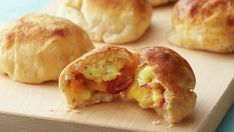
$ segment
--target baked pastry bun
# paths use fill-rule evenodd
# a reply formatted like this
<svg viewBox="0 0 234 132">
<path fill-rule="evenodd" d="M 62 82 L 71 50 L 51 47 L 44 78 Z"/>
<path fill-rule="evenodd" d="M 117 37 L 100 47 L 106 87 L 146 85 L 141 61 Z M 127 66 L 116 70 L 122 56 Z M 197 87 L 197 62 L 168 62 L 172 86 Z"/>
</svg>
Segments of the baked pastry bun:
<svg viewBox="0 0 234 132">
<path fill-rule="evenodd" d="M 140 62 L 136 71 L 134 83 L 127 89 L 127 95 L 128 99 L 136 100 L 142 108 L 146 109 L 151 108 L 153 109 L 169 123 L 175 123 L 179 122 L 186 117 L 191 114 L 195 106 L 196 98 L 196 94 L 192 91 L 195 87 L 195 77 L 193 71 L 188 62 L 175 52 L 167 48 L 159 47 L 149 47 L 147 48 L 139 49 Z"/>
<path fill-rule="evenodd" d="M 178 0 L 148 0 L 151 5 L 156 6 L 164 5 L 169 3 L 177 1 Z"/>
<path fill-rule="evenodd" d="M 125 100 L 134 101 L 138 103 L 143 108 L 150 108 L 156 110 L 167 122 L 172 123 L 179 122 L 186 117 L 191 114 L 194 108 L 196 100 L 196 95 L 193 91 L 195 84 L 195 78 L 192 70 L 189 64 L 183 58 L 173 51 L 162 47 L 152 47 L 141 49 L 135 52 L 131 52 L 126 49 L 117 47 L 103 47 L 94 50 L 86 54 L 69 65 L 62 71 L 59 81 L 59 86 L 65 95 L 70 106 L 71 107 L 82 107 L 93 104 L 103 102 L 109 102 L 116 98 L 120 97 Z"/>
<path fill-rule="evenodd" d="M 143 35 L 146 30 L 149 26 L 151 19 L 152 12 L 152 8 L 150 4 L 145 0 L 65 0 L 60 9 L 57 15 L 66 18 L 72 21 L 86 30 L 93 41 L 109 43 L 121 44 L 136 40 Z"/>
<path fill-rule="evenodd" d="M 180 0 L 175 6 L 173 10 L 173 23 L 175 34 L 169 39 L 174 44 L 183 47 L 192 49 L 196 49 L 209 51 L 223 53 L 230 53 L 234 52 L 234 12 L 233 14 L 234 8 L 234 0 Z"/>
<path fill-rule="evenodd" d="M 6 25 L 0 29 L 0 73 L 8 75 L 12 79 L 20 82 L 29 83 L 40 83 L 45 81 L 54 80 L 58 80 L 59 75 L 63 68 L 76 59 L 85 53 L 89 51 L 94 48 L 94 47 L 86 32 L 71 22 L 67 20 L 60 18 L 55 17 L 44 14 L 28 14 L 15 21 L 10 23 Z"/>
<path fill-rule="evenodd" d="M 60 88 L 64 93 L 71 108 L 72 107 L 82 107 L 93 104 L 103 102 L 108 102 L 112 100 L 114 95 L 119 93 L 129 87 L 132 83 L 134 79 L 134 75 L 137 64 L 137 56 L 135 56 L 130 52 L 124 48 L 114 47 L 104 47 L 95 49 L 76 60 L 65 68 L 62 72 L 60 76 L 59 83 Z"/>
</svg>

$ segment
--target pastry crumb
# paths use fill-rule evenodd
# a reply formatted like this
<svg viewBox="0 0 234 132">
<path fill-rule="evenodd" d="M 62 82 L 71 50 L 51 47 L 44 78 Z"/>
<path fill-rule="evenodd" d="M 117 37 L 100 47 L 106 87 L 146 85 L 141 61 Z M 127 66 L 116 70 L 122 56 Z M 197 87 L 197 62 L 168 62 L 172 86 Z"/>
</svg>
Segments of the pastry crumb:
<svg viewBox="0 0 234 132">
<path fill-rule="evenodd" d="M 160 121 L 158 120 L 156 121 L 152 121 L 152 124 L 155 125 L 159 125 L 160 123 Z"/>
<path fill-rule="evenodd" d="M 69 112 L 68 113 L 73 111 L 71 110 L 73 109 L 69 108 L 65 110 L 67 111 L 65 112 Z"/>
<path fill-rule="evenodd" d="M 51 112 L 54 112 L 54 110 L 52 109 L 48 110 Z"/>
<path fill-rule="evenodd" d="M 169 124 L 167 128 L 172 128 L 174 125 L 173 124 Z"/>
<path fill-rule="evenodd" d="M 67 111 L 66 112 L 70 113 L 74 113 L 78 114 L 82 113 L 80 111 L 76 109 L 69 108 L 65 110 Z"/>
<path fill-rule="evenodd" d="M 80 111 L 78 110 L 73 110 L 73 113 L 80 114 Z"/>
</svg>

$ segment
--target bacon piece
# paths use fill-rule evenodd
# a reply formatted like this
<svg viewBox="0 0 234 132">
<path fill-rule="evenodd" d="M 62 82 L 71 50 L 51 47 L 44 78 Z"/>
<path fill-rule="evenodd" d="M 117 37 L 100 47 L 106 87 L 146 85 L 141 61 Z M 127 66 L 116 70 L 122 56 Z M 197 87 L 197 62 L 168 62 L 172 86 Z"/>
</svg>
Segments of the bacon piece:
<svg viewBox="0 0 234 132">
<path fill-rule="evenodd" d="M 134 79 L 134 73 L 133 73 L 131 68 L 127 67 L 123 67 L 125 68 L 121 69 L 121 75 L 119 75 L 116 79 L 112 80 L 107 83 L 107 92 L 111 94 L 115 94 L 120 92 L 126 89 L 133 83 Z"/>
<path fill-rule="evenodd" d="M 120 92 L 126 89 L 133 83 L 134 79 L 134 77 L 128 76 L 127 76 L 123 74 L 123 75 L 118 76 L 116 79 L 112 80 L 108 83 L 107 90 L 107 92 L 111 94 L 115 94 Z"/>
</svg>

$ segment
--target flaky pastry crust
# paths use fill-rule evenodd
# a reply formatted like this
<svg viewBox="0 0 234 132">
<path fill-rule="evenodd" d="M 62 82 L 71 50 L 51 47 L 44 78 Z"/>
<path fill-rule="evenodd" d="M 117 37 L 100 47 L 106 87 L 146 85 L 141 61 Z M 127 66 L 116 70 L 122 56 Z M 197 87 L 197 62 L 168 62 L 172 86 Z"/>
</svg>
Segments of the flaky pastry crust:
<svg viewBox="0 0 234 132">
<path fill-rule="evenodd" d="M 67 20 L 60 18 L 51 16 L 44 14 L 37 14 L 29 14 L 22 17 L 21 18 L 6 25 L 0 29 L 0 73 L 8 75 L 12 79 L 20 82 L 29 83 L 39 83 L 52 80 L 57 80 L 62 69 L 66 66 L 71 62 L 85 53 L 94 48 L 94 47 L 86 32 L 71 22 Z"/>
<path fill-rule="evenodd" d="M 152 12 L 152 7 L 147 1 L 143 0 L 85 0 L 66 0 L 62 5 L 58 15 L 59 16 L 69 19 L 86 30 L 89 34 L 92 40 L 95 41 L 109 43 L 121 44 L 136 40 L 142 36 L 150 24 Z"/>
<path fill-rule="evenodd" d="M 230 53 L 234 52 L 234 1 L 232 0 L 180 0 L 175 6 L 173 10 L 173 23 L 175 34 L 171 36 L 170 41 L 174 44 L 183 47 L 192 49 L 196 49 L 209 51 L 223 53 Z"/>
<path fill-rule="evenodd" d="M 191 114 L 195 106 L 196 98 L 196 94 L 192 91 L 194 90 L 196 81 L 195 76 L 191 67 L 187 61 L 178 54 L 175 52 L 167 48 L 161 47 L 147 47 L 149 48 L 138 49 L 139 53 L 141 57 L 141 63 L 144 64 L 144 63 L 152 67 L 157 79 L 164 88 L 165 89 L 164 93 L 165 103 L 162 108 L 155 108 L 155 109 L 160 115 L 164 117 L 164 119 L 171 123 L 174 123 L 179 122 L 186 117 Z"/>
</svg>

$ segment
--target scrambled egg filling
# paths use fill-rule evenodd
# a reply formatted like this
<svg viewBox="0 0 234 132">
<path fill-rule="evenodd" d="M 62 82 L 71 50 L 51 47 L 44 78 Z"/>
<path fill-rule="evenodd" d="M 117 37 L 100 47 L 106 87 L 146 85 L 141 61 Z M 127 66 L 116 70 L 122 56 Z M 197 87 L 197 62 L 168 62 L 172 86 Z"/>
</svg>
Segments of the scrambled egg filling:
<svg viewBox="0 0 234 132">
<path fill-rule="evenodd" d="M 94 80 L 95 82 L 99 83 L 103 81 L 109 81 L 115 79 L 118 75 L 122 74 L 120 73 L 120 69 L 124 66 L 124 62 L 120 61 L 116 58 L 113 56 L 108 57 L 110 58 L 104 59 L 104 58 L 86 67 L 84 73 L 83 73 L 85 77 L 86 78 L 90 80 Z"/>
<path fill-rule="evenodd" d="M 153 70 L 153 68 L 149 66 L 145 66 L 138 71 L 134 84 L 128 89 L 127 96 L 129 99 L 133 99 L 137 101 L 142 108 L 161 107 L 163 102 L 163 94 L 164 90 L 157 79 L 155 77 Z"/>
<path fill-rule="evenodd" d="M 109 56 L 109 58 L 105 58 L 101 59 L 94 63 L 86 67 L 82 74 L 84 78 L 83 78 L 79 80 L 70 80 L 70 93 L 68 94 L 72 95 L 73 99 L 70 99 L 71 101 L 76 102 L 81 102 L 89 100 L 92 96 L 95 91 L 104 92 L 106 92 L 107 84 L 105 83 L 104 82 L 112 80 L 116 78 L 121 74 L 120 71 L 124 66 L 124 62 L 120 60 L 113 56 Z"/>
<path fill-rule="evenodd" d="M 95 91 L 108 92 L 106 91 L 107 85 L 102 81 L 109 81 L 115 79 L 118 75 L 122 74 L 120 72 L 121 68 L 123 68 L 124 64 L 124 62 L 116 61 L 114 57 L 110 57 L 107 59 L 103 59 L 87 67 L 86 68 L 83 74 L 84 78 L 79 80 L 70 80 L 70 87 L 69 93 L 73 98 L 70 99 L 71 103 L 81 103 L 84 101 L 90 100 L 92 96 Z M 161 107 L 163 103 L 164 98 L 163 95 L 164 90 L 157 79 L 156 78 L 153 71 L 153 68 L 149 66 L 145 66 L 145 67 L 140 68 L 136 74 L 136 76 L 135 80 L 132 85 L 128 88 L 127 93 L 128 100 L 129 99 L 133 99 L 137 101 L 142 108 L 144 108 Z"/>
</svg>

